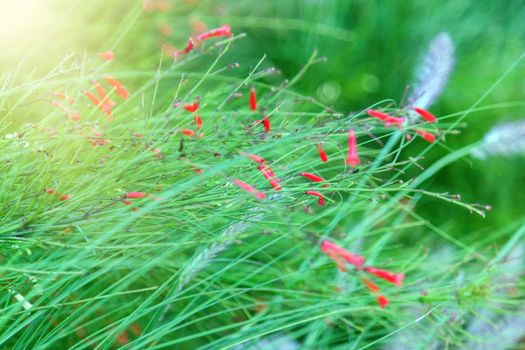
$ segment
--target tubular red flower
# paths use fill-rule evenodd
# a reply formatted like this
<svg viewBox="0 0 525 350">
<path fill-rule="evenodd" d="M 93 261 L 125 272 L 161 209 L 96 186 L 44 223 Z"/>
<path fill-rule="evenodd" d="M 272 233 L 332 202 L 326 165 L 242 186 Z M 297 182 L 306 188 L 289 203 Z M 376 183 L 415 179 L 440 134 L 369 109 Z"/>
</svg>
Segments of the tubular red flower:
<svg viewBox="0 0 525 350">
<path fill-rule="evenodd" d="M 357 146 L 355 134 L 353 129 L 349 129 L 348 142 L 348 154 L 346 160 L 346 164 L 347 164 L 351 167 L 355 167 L 360 164 L 360 160 L 358 156 L 357 150 Z"/>
<path fill-rule="evenodd" d="M 265 162 L 264 158 L 254 154 L 242 154 L 244 155 L 250 159 L 258 163 L 263 164 Z"/>
<path fill-rule="evenodd" d="M 316 144 L 317 149 L 319 154 L 319 156 L 322 162 L 327 162 L 328 160 L 327 154 L 326 153 L 323 149 L 321 144 Z"/>
<path fill-rule="evenodd" d="M 151 152 L 155 157 L 160 159 L 163 158 L 163 155 L 160 148 L 155 148 L 151 149 Z"/>
<path fill-rule="evenodd" d="M 138 199 L 143 197 L 147 194 L 143 192 L 128 192 L 125 197 L 129 199 Z"/>
<path fill-rule="evenodd" d="M 250 90 L 249 99 L 249 105 L 251 110 L 253 111 L 257 110 L 257 99 L 256 97 L 255 88 L 252 87 Z"/>
<path fill-rule="evenodd" d="M 49 189 L 46 189 L 46 193 L 51 194 L 57 197 L 60 201 L 64 201 L 70 199 L 71 197 L 71 195 L 64 195 L 57 191 L 51 188 L 47 188 Z"/>
<path fill-rule="evenodd" d="M 195 123 L 198 130 L 202 129 L 202 125 L 203 125 L 202 119 L 200 115 L 195 115 L 194 118 Z"/>
<path fill-rule="evenodd" d="M 75 99 L 71 97 L 66 96 L 64 93 L 58 92 L 53 92 L 52 94 L 53 96 L 63 100 L 67 100 L 71 106 L 72 105 L 73 105 L 75 101 Z"/>
<path fill-rule="evenodd" d="M 258 199 L 262 200 L 266 198 L 265 194 L 264 193 L 257 190 L 243 181 L 237 179 L 233 179 L 232 182 L 237 186 L 249 193 L 251 194 Z"/>
<path fill-rule="evenodd" d="M 267 164 L 263 164 L 265 165 L 265 169 L 268 174 L 272 177 L 275 177 L 275 175 L 272 169 Z"/>
<path fill-rule="evenodd" d="M 175 58 L 179 56 L 184 55 L 192 51 L 193 50 L 195 45 L 193 39 L 190 37 L 185 48 L 181 50 L 178 50 L 174 51 L 173 55 L 174 57 Z"/>
<path fill-rule="evenodd" d="M 392 284 L 393 284 L 397 286 L 401 286 L 404 279 L 405 275 L 401 273 L 394 273 L 387 270 L 378 269 L 374 267 L 366 266 L 364 269 L 365 272 L 373 275 L 387 281 Z"/>
<path fill-rule="evenodd" d="M 52 95 L 60 99 L 66 100 L 64 99 L 66 99 L 66 95 L 64 93 L 58 92 L 53 92 Z"/>
<path fill-rule="evenodd" d="M 197 101 L 194 101 L 194 103 L 190 105 L 185 105 L 184 108 L 187 111 L 191 113 L 194 113 L 199 107 L 199 105 Z"/>
<path fill-rule="evenodd" d="M 192 166 L 189 167 L 197 174 L 202 174 L 203 170 L 196 167 L 192 165 Z"/>
<path fill-rule="evenodd" d="M 269 180 L 274 176 L 267 170 L 268 169 L 264 166 L 261 165 L 257 167 L 258 169 L 263 175 L 267 180 Z"/>
<path fill-rule="evenodd" d="M 116 105 L 115 101 L 110 100 L 104 88 L 96 81 L 91 81 L 91 83 L 95 88 L 100 98 L 101 103 L 105 104 L 106 105 L 110 108 Z"/>
<path fill-rule="evenodd" d="M 281 188 L 280 183 L 278 179 L 274 178 L 269 180 L 270 185 L 276 190 L 282 190 L 282 186 Z"/>
<path fill-rule="evenodd" d="M 417 113 L 425 120 L 431 123 L 433 123 L 437 121 L 437 119 L 433 114 L 426 110 L 418 107 L 414 107 L 413 110 Z"/>
<path fill-rule="evenodd" d="M 201 34 L 196 38 L 199 40 L 205 40 L 214 37 L 224 37 L 222 36 L 228 37 L 232 36 L 231 29 L 230 25 L 227 24 L 220 27 Z"/>
<path fill-rule="evenodd" d="M 265 133 L 269 133 L 270 131 L 271 126 L 269 117 L 268 116 L 264 116 L 262 123 L 264 127 Z"/>
<path fill-rule="evenodd" d="M 84 95 L 89 98 L 94 105 L 97 106 L 101 105 L 101 101 L 93 94 L 90 92 L 85 92 Z"/>
<path fill-rule="evenodd" d="M 376 297 L 377 302 L 382 309 L 383 309 L 390 304 L 389 300 L 384 296 L 380 294 Z"/>
<path fill-rule="evenodd" d="M 60 103 L 56 101 L 51 101 L 52 104 L 63 113 L 69 115 L 69 118 L 74 121 L 79 121 L 81 117 L 79 112 L 77 111 L 71 111 Z"/>
<path fill-rule="evenodd" d="M 311 196 L 317 196 L 319 198 L 318 201 L 318 205 L 320 206 L 324 206 L 324 196 L 320 193 L 317 191 L 309 190 L 304 193 Z"/>
<path fill-rule="evenodd" d="M 424 130 L 416 129 L 414 127 L 414 131 L 426 141 L 430 143 L 431 143 L 435 142 L 436 138 L 436 136 L 431 133 Z"/>
<path fill-rule="evenodd" d="M 361 256 L 352 254 L 345 249 L 334 243 L 328 240 L 324 240 L 321 245 L 321 250 L 337 262 L 337 259 L 345 261 L 350 264 L 354 265 L 358 270 L 360 270 L 365 261 L 365 258 Z M 341 269 L 341 265 L 340 267 L 338 263 L 339 270 L 346 271 L 343 269 Z"/>
<path fill-rule="evenodd" d="M 104 78 L 108 84 L 114 88 L 115 88 L 115 91 L 121 98 L 126 99 L 129 97 L 129 93 L 121 83 L 121 82 L 117 80 L 117 79 L 110 76 L 105 76 Z"/>
<path fill-rule="evenodd" d="M 94 105 L 100 109 L 106 116 L 111 117 L 112 117 L 112 115 L 111 108 L 100 100 L 93 94 L 90 92 L 88 91 L 83 94 L 90 99 Z"/>
<path fill-rule="evenodd" d="M 102 52 L 98 52 L 97 55 L 104 60 L 108 61 L 112 61 L 114 57 L 114 55 L 113 51 L 109 50 L 109 51 Z"/>
<path fill-rule="evenodd" d="M 258 169 L 268 181 L 272 187 L 276 190 L 281 190 L 280 181 L 279 179 L 275 178 L 275 175 L 272 170 L 268 165 L 260 165 L 259 164 Z"/>
<path fill-rule="evenodd" d="M 72 111 L 70 115 L 70 119 L 74 121 L 79 121 L 81 118 L 81 116 L 79 112 L 77 111 Z"/>
<path fill-rule="evenodd" d="M 182 129 L 181 132 L 183 134 L 190 137 L 194 137 L 195 136 L 195 132 L 193 130 L 187 129 Z"/>
<path fill-rule="evenodd" d="M 386 113 L 371 109 L 370 108 L 367 112 L 369 115 L 382 121 L 388 124 L 396 124 L 398 125 L 404 123 L 405 119 L 406 118 L 400 118 L 392 116 Z"/>
<path fill-rule="evenodd" d="M 370 292 L 375 293 L 379 292 L 380 289 L 379 288 L 377 285 L 368 279 L 364 277 L 361 277 L 362 282 L 367 286 L 370 291 Z"/>
<path fill-rule="evenodd" d="M 325 180 L 321 177 L 317 175 L 307 172 L 302 172 L 301 175 L 302 176 L 314 182 L 324 182 Z"/>
</svg>

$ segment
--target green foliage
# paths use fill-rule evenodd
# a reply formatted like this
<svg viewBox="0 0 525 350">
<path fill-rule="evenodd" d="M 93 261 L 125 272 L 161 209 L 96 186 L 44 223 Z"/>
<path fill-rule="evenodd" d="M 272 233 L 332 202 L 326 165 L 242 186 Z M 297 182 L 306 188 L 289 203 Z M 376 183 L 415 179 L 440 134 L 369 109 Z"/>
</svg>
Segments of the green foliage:
<svg viewBox="0 0 525 350">
<path fill-rule="evenodd" d="M 410 331 L 421 339 L 421 348 L 437 343 L 460 347 L 483 335 L 468 334 L 470 318 L 486 305 L 506 314 L 520 309 L 523 266 L 509 268 L 507 257 L 523 242 L 523 231 L 508 219 L 490 221 L 498 230 L 472 231 L 462 236 L 466 227 L 478 227 L 486 207 L 465 202 L 448 192 L 466 191 L 468 200 L 479 201 L 468 176 L 449 176 L 461 170 L 474 145 L 463 118 L 480 113 L 502 113 L 507 107 L 489 107 L 497 101 L 516 107 L 514 94 L 501 101 L 501 88 L 509 90 L 506 79 L 515 82 L 520 60 L 508 49 L 500 70 L 494 67 L 494 55 L 478 59 L 468 40 L 488 12 L 503 10 L 497 30 L 513 25 L 520 34 L 516 2 L 500 10 L 496 5 L 450 2 L 444 7 L 453 14 L 445 23 L 414 30 L 437 2 L 294 1 L 286 2 L 182 2 L 168 11 L 144 11 L 140 4 L 94 2 L 71 7 L 81 23 L 96 17 L 89 40 L 79 41 L 73 51 L 87 49 L 87 53 L 68 56 L 48 73 L 26 74 L 25 63 L 2 81 L 0 135 L 0 255 L 3 261 L 0 276 L 0 346 L 15 349 L 145 349 L 248 349 L 269 336 L 279 334 L 310 349 L 376 348 L 395 344 L 397 336 Z M 429 145 L 417 137 L 405 138 L 415 125 L 408 124 L 405 131 L 383 126 L 363 111 L 372 107 L 405 116 L 398 102 L 427 40 L 443 29 L 449 29 L 459 48 L 459 66 L 441 104 L 437 108 L 441 141 Z M 318 246 L 327 237 L 366 259 L 368 264 L 407 274 L 402 288 L 378 282 L 391 304 L 383 311 L 360 280 L 361 271 L 340 272 Z M 181 49 L 201 20 L 210 28 L 231 22 L 235 37 L 213 39 L 173 62 L 167 43 Z M 115 105 L 113 121 L 83 95 L 93 90 L 93 79 L 104 85 Z M 274 190 L 245 153 L 262 155 L 281 180 L 282 191 Z M 352 170 L 345 163 L 348 128 L 356 129 L 361 166 Z M 460 82 L 470 75 L 473 63 L 487 71 L 483 82 L 472 81 L 468 92 Z M 103 80 L 107 74 L 118 78 L 131 94 L 123 100 Z M 237 178 L 266 193 L 268 199 L 260 201 L 231 183 Z M 183 108 L 198 99 L 204 129 L 197 129 L 192 115 Z M 249 111 L 247 98 L 250 87 L 256 87 L 260 111 Z M 300 177 L 303 170 L 325 177 L 328 188 Z M 94 53 L 114 49 L 114 61 L 105 63 Z M 450 28 L 467 13 L 479 23 Z M 327 198 L 323 208 L 305 190 L 317 190 Z M 315 144 L 322 142 L 330 160 L 321 163 Z M 258 121 L 265 115 L 271 119 L 272 131 L 266 134 Z M 72 105 L 51 94 L 59 91 L 76 99 Z M 128 191 L 150 194 L 136 199 L 125 198 Z M 166 36 L 157 30 L 166 23 L 174 30 Z M 184 128 L 197 132 L 193 138 L 182 134 Z M 50 104 L 55 100 L 67 108 L 66 112 Z M 80 121 L 70 119 L 73 111 L 80 112 Z M 503 36 L 493 34 L 495 46 Z M 501 24 L 506 15 L 513 20 Z M 118 18 L 122 24 L 108 24 Z"/>
</svg>

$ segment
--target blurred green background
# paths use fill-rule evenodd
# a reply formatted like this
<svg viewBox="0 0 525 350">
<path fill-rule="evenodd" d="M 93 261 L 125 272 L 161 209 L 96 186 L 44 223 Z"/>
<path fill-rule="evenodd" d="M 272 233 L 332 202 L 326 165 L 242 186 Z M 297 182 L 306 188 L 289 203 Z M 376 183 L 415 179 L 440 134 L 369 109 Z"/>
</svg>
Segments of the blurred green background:
<svg viewBox="0 0 525 350">
<path fill-rule="evenodd" d="M 234 32 L 248 34 L 241 45 L 236 45 L 230 54 L 232 62 L 250 66 L 267 54 L 267 65 L 277 67 L 286 78 L 294 77 L 315 50 L 328 61 L 313 66 L 294 88 L 302 94 L 315 96 L 320 101 L 344 113 L 361 110 L 372 104 L 385 99 L 400 101 L 414 77 L 414 71 L 430 40 L 439 32 L 448 31 L 456 46 L 456 66 L 444 93 L 431 110 L 435 115 L 444 116 L 468 110 L 525 51 L 525 2 L 518 0 L 501 1 L 477 0 L 374 1 L 370 0 L 206 0 L 155 0 L 166 8 L 144 12 L 144 1 L 98 1 L 23 0 L 2 3 L 2 50 L 7 53 L 0 59 L 5 75 L 16 71 L 16 79 L 23 80 L 30 75 L 37 76 L 56 66 L 67 51 L 81 57 L 85 53 L 114 49 L 120 64 L 135 69 L 150 69 L 158 64 L 161 44 L 182 47 L 193 27 L 205 24 L 210 28 L 226 23 L 231 24 Z M 453 230 L 454 236 L 467 240 L 480 238 L 479 232 L 496 230 L 523 219 L 525 204 L 523 156 L 481 160 L 466 158 L 442 170 L 425 188 L 433 191 L 459 193 L 464 201 L 491 205 L 493 209 L 484 219 L 436 200 L 422 201 L 417 211 L 434 223 Z M 525 65 L 521 63 L 480 103 L 480 107 L 512 102 L 512 107 L 498 106 L 470 114 L 466 119 L 460 134 L 450 137 L 434 151 L 428 154 L 424 162 L 427 166 L 453 149 L 478 141 L 490 127 L 499 122 L 524 118 Z M 167 29 L 164 35 L 159 34 L 159 28 Z"/>
</svg>

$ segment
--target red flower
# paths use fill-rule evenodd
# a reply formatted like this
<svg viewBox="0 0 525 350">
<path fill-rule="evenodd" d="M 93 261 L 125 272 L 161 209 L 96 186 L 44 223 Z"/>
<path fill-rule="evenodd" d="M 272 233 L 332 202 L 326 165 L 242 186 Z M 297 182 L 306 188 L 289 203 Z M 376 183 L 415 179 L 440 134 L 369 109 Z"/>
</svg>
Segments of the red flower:
<svg viewBox="0 0 525 350">
<path fill-rule="evenodd" d="M 266 164 L 264 164 L 265 166 L 265 170 L 271 177 L 275 177 L 275 175 L 272 169 Z"/>
<path fill-rule="evenodd" d="M 257 109 L 257 100 L 255 90 L 256 89 L 252 87 L 250 90 L 249 99 L 249 105 L 251 110 L 254 111 Z"/>
<path fill-rule="evenodd" d="M 194 166 L 190 166 L 191 169 L 197 174 L 202 174 L 203 172 L 203 170 L 198 168 Z"/>
<path fill-rule="evenodd" d="M 74 121 L 79 121 L 81 118 L 81 116 L 79 112 L 75 111 L 72 111 L 70 115 L 70 119 Z"/>
<path fill-rule="evenodd" d="M 51 101 L 51 103 L 63 113 L 65 114 L 69 114 L 70 119 L 74 121 L 79 121 L 81 117 L 79 112 L 77 111 L 69 111 L 67 107 L 64 106 L 60 103 L 56 101 Z"/>
<path fill-rule="evenodd" d="M 430 143 L 431 143 L 435 142 L 436 138 L 436 136 L 431 133 L 424 130 L 416 129 L 414 127 L 414 131 L 426 141 Z"/>
<path fill-rule="evenodd" d="M 109 76 L 104 77 L 104 78 L 108 84 L 114 88 L 115 88 L 115 91 L 121 98 L 126 99 L 129 97 L 129 93 L 121 83 L 121 82 L 114 78 Z"/>
<path fill-rule="evenodd" d="M 276 190 L 282 190 L 282 186 L 281 188 L 280 183 L 278 179 L 274 178 L 273 178 L 269 180 L 270 185 Z"/>
<path fill-rule="evenodd" d="M 185 48 L 181 50 L 178 50 L 174 51 L 173 55 L 175 58 L 177 57 L 188 53 L 194 49 L 194 42 L 192 38 L 190 37 Z"/>
<path fill-rule="evenodd" d="M 342 271 L 346 271 L 345 266 L 345 262 L 353 265 L 360 270 L 365 261 L 365 258 L 361 256 L 355 255 L 347 251 L 347 250 L 332 242 L 327 240 L 324 240 L 321 245 L 321 250 L 326 254 L 332 258 L 337 264 L 338 268 Z"/>
<path fill-rule="evenodd" d="M 316 144 L 317 149 L 321 160 L 323 162 L 327 162 L 328 160 L 328 159 L 327 155 L 323 149 L 321 144 Z"/>
<path fill-rule="evenodd" d="M 264 168 L 266 167 L 261 165 L 257 167 L 258 169 L 268 181 L 270 179 L 273 177 L 271 172 L 267 171 L 267 168 Z"/>
<path fill-rule="evenodd" d="M 433 114 L 426 110 L 418 107 L 414 107 L 413 110 L 421 116 L 422 118 L 431 123 L 436 122 L 437 119 L 436 118 Z"/>
<path fill-rule="evenodd" d="M 152 150 L 151 148 L 151 153 L 157 158 L 161 159 L 163 156 L 163 155 L 160 148 L 153 148 Z"/>
<path fill-rule="evenodd" d="M 384 296 L 380 294 L 376 297 L 377 302 L 382 309 L 383 309 L 390 304 L 389 300 Z"/>
<path fill-rule="evenodd" d="M 348 154 L 346 160 L 346 164 L 347 164 L 351 167 L 355 167 L 360 164 L 360 160 L 358 156 L 357 149 L 356 139 L 353 128 L 349 130 L 348 141 Z"/>
<path fill-rule="evenodd" d="M 339 269 L 344 272 L 346 271 L 345 264 L 349 263 L 355 266 L 359 270 L 363 270 L 363 265 L 365 262 L 365 258 L 360 256 L 349 253 L 348 251 L 334 243 L 327 240 L 324 240 L 321 245 L 321 250 L 335 261 Z M 367 273 L 372 274 L 389 282 L 397 286 L 401 286 L 404 278 L 404 274 L 398 274 L 385 270 L 378 269 L 374 267 L 364 266 L 364 271 Z M 361 275 L 361 280 L 367 287 L 372 294 L 376 295 L 377 302 L 381 308 L 385 308 L 390 303 L 388 299 L 380 293 L 380 289 L 378 285 Z"/>
<path fill-rule="evenodd" d="M 51 188 L 47 189 L 46 188 L 46 193 L 55 195 L 60 201 L 64 201 L 69 199 L 72 197 L 69 195 L 63 195 L 57 191 Z"/>
<path fill-rule="evenodd" d="M 232 36 L 231 29 L 230 25 L 227 25 L 227 24 L 220 27 L 201 34 L 196 38 L 199 40 L 205 40 L 214 37 L 221 37 L 225 36 L 228 37 Z"/>
<path fill-rule="evenodd" d="M 147 194 L 143 192 L 128 192 L 125 197 L 129 199 L 138 199 L 143 197 Z"/>
<path fill-rule="evenodd" d="M 325 180 L 321 177 L 317 175 L 310 173 L 306 172 L 302 172 L 301 175 L 302 176 L 314 182 L 324 182 Z"/>
<path fill-rule="evenodd" d="M 67 108 L 63 106 L 60 102 L 55 101 L 51 101 L 51 104 L 61 111 L 61 112 L 66 113 L 67 113 Z"/>
<path fill-rule="evenodd" d="M 102 52 L 98 52 L 97 55 L 104 60 L 108 61 L 112 61 L 114 57 L 114 55 L 113 51 L 109 50 L 109 51 Z"/>
<path fill-rule="evenodd" d="M 58 98 L 63 100 L 67 100 L 71 106 L 72 105 L 75 103 L 75 99 L 71 97 L 66 96 L 64 93 L 58 92 L 53 92 L 52 95 Z"/>
<path fill-rule="evenodd" d="M 379 287 L 376 284 L 369 280 L 363 277 L 361 277 L 362 282 L 367 286 L 371 293 L 376 295 L 376 299 L 378 304 L 383 310 L 388 304 L 389 306 L 389 301 L 386 297 L 379 293 L 380 291 Z"/>
<path fill-rule="evenodd" d="M 198 130 L 202 129 L 202 125 L 203 125 L 202 119 L 200 115 L 196 115 L 195 117 L 194 115 L 194 120 L 197 128 Z"/>
<path fill-rule="evenodd" d="M 89 98 L 94 105 L 97 106 L 101 105 L 101 101 L 93 94 L 90 92 L 85 92 L 84 95 Z"/>
<path fill-rule="evenodd" d="M 183 134 L 190 137 L 194 137 L 195 136 L 195 132 L 193 130 L 187 129 L 182 129 L 181 132 Z"/>
<path fill-rule="evenodd" d="M 319 198 L 318 201 L 318 205 L 320 206 L 324 206 L 324 198 L 322 194 L 317 191 L 315 191 L 309 190 L 305 192 L 307 195 L 316 196 Z"/>
<path fill-rule="evenodd" d="M 389 271 L 375 268 L 376 267 L 365 266 L 364 271 L 375 276 L 385 280 L 397 286 L 401 286 L 404 279 L 405 275 L 401 273 L 393 273 Z"/>
<path fill-rule="evenodd" d="M 263 163 L 265 162 L 264 158 L 261 157 L 257 155 L 253 154 L 242 154 L 244 155 L 250 159 L 258 163 L 264 164 Z"/>
<path fill-rule="evenodd" d="M 262 123 L 264 127 L 265 133 L 269 133 L 270 131 L 271 126 L 269 117 L 268 116 L 264 116 Z"/>
<path fill-rule="evenodd" d="M 405 119 L 403 118 L 394 117 L 386 113 L 371 109 L 367 111 L 369 115 L 382 121 L 386 123 L 387 124 L 400 124 L 404 123 Z"/>
<path fill-rule="evenodd" d="M 199 107 L 199 105 L 197 101 L 194 101 L 194 103 L 190 105 L 185 105 L 184 108 L 187 111 L 191 113 L 194 113 Z"/>
<path fill-rule="evenodd" d="M 266 198 L 265 194 L 264 193 L 257 190 L 243 181 L 237 179 L 233 179 L 232 182 L 239 187 L 249 193 L 256 197 L 258 199 L 262 200 Z"/>
<path fill-rule="evenodd" d="M 64 100 L 66 99 L 66 95 L 64 93 L 58 92 L 53 92 L 52 95 L 56 97 Z"/>
<path fill-rule="evenodd" d="M 364 278 L 366 277 L 361 277 L 362 282 L 367 286 L 370 291 L 370 292 L 375 293 L 379 292 L 380 289 L 379 288 L 377 285 L 368 279 Z"/>
<path fill-rule="evenodd" d="M 283 188 L 281 188 L 279 179 L 278 179 L 274 177 L 275 175 L 272 170 L 268 165 L 262 166 L 264 165 L 260 165 L 259 167 L 258 165 L 258 169 L 268 181 L 272 187 L 276 190 L 280 190 Z"/>
<path fill-rule="evenodd" d="M 105 89 L 96 81 L 91 81 L 91 83 L 95 88 L 100 98 L 100 102 L 106 105 L 110 108 L 116 105 L 116 103 L 114 101 L 110 100 L 106 93 Z"/>
<path fill-rule="evenodd" d="M 111 118 L 112 118 L 112 114 L 111 109 L 108 105 L 103 103 L 103 101 L 99 100 L 95 95 L 88 91 L 83 94 L 90 99 L 94 105 L 100 109 L 105 115 Z"/>
</svg>

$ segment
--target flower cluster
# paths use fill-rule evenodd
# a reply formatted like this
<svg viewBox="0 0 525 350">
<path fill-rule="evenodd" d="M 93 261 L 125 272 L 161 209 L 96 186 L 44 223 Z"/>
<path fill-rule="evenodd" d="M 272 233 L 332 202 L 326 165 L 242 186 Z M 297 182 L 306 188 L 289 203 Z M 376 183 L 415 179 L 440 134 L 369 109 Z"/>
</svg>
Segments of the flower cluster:
<svg viewBox="0 0 525 350">
<path fill-rule="evenodd" d="M 346 265 L 348 264 L 353 265 L 358 272 L 363 272 L 384 280 L 396 286 L 400 287 L 405 277 L 405 275 L 401 273 L 394 273 L 390 271 L 370 266 L 365 266 L 365 258 L 361 256 L 353 254 L 340 246 L 328 240 L 324 240 L 321 245 L 321 251 L 334 260 L 339 270 L 346 272 Z M 371 293 L 375 295 L 377 301 L 381 308 L 385 308 L 389 304 L 389 300 L 384 295 L 380 294 L 380 288 L 375 283 L 363 276 L 361 276 L 361 280 L 367 287 Z"/>
</svg>

